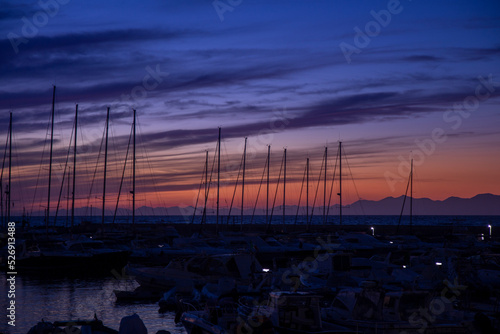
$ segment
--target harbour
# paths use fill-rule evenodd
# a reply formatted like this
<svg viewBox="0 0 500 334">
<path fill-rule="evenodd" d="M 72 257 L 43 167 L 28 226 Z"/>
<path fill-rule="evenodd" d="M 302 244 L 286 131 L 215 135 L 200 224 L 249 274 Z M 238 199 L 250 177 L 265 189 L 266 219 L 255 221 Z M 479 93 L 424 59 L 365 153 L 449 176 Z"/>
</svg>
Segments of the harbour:
<svg viewBox="0 0 500 334">
<path fill-rule="evenodd" d="M 133 1 L 3 0 L 0 10 L 0 212 L 0 334 L 500 334 L 500 81 L 495 70 L 499 68 L 500 2 L 495 0 L 471 1 L 282 1 L 215 0 L 211 1 Z"/>
<path fill-rule="evenodd" d="M 495 235 L 489 236 L 486 222 L 498 227 L 500 216 L 468 217 L 417 217 L 429 221 L 440 220 L 443 225 L 402 225 L 396 234 L 396 225 L 362 224 L 362 220 L 398 221 L 397 216 L 350 218 L 359 222 L 355 225 L 295 225 L 291 216 L 288 224 L 274 224 L 270 230 L 267 224 L 222 225 L 216 228 L 215 224 L 167 223 L 138 223 L 132 228 L 131 223 L 108 223 L 104 232 L 100 223 L 77 226 L 71 237 L 66 227 L 59 227 L 51 236 L 78 240 L 84 236 L 94 240 L 102 240 L 115 249 L 126 249 L 129 255 L 127 266 L 103 271 L 97 263 L 80 272 L 65 266 L 33 271 L 19 268 L 16 280 L 16 329 L 6 327 L 1 331 L 9 333 L 26 333 L 42 319 L 47 322 L 67 320 L 73 321 L 96 318 L 117 331 L 121 318 L 137 313 L 151 334 L 164 329 L 174 333 L 186 333 L 185 321 L 196 321 L 211 301 L 221 300 L 222 290 L 233 302 L 224 307 L 234 307 L 232 318 L 225 319 L 234 326 L 220 329 L 232 334 L 243 320 L 235 310 L 253 307 L 256 302 L 266 305 L 271 292 L 317 294 L 317 315 L 326 323 L 333 321 L 328 316 L 329 304 L 345 294 L 354 293 L 360 286 L 389 296 L 397 292 L 421 294 L 421 300 L 433 301 L 437 291 L 446 287 L 442 282 L 450 282 L 464 291 L 453 297 L 455 312 L 468 312 L 470 316 L 467 333 L 483 333 L 474 318 L 476 314 L 486 315 L 493 327 L 497 313 L 496 287 L 500 281 L 479 281 L 477 274 L 472 278 L 456 270 L 475 260 L 475 270 L 485 269 L 478 260 L 482 258 L 495 261 L 500 248 L 499 240 Z M 225 276 L 223 268 L 212 269 L 211 275 L 221 273 L 211 278 L 202 270 L 198 279 L 182 274 L 180 281 L 150 285 L 140 278 L 142 268 L 158 268 L 158 279 L 174 277 L 168 270 L 162 274 L 161 267 L 170 267 L 177 260 L 191 262 L 190 258 L 216 259 L 222 256 L 254 257 L 260 264 L 251 266 L 252 278 L 242 281 L 243 276 Z M 352 323 L 337 322 L 336 332 L 372 333 L 371 325 L 380 326 L 387 321 L 374 317 L 368 328 L 355 328 Z M 199 304 L 197 310 L 181 308 L 187 297 L 194 298 L 189 291 L 183 299 L 170 299 L 170 306 L 165 307 L 161 300 L 167 295 L 171 298 L 186 290 L 197 291 L 197 297 L 189 305 Z M 19 227 L 17 235 L 23 239 L 33 237 L 40 241 L 47 237 L 43 224 L 38 229 L 41 233 L 34 233 L 37 227 Z M 424 263 L 435 271 L 435 281 L 425 279 L 420 284 L 421 267 Z M 416 322 L 411 325 L 408 321 L 398 332 L 421 329 Z M 435 332 L 450 330 L 437 327 L 438 322 L 427 324 Z M 378 333 L 394 333 L 389 330 L 379 326 Z M 194 318 L 189 318 L 191 311 L 202 312 Z M 213 326 L 224 326 L 220 318 Z M 475 221 L 474 225 L 464 225 L 468 220 Z M 489 273 L 500 274 L 500 267 Z M 222 280 L 228 286 L 220 290 Z M 128 292 L 125 298 L 117 291 Z M 445 257 L 454 257 L 453 264 Z M 32 305 L 37 305 L 35 312 L 31 311 Z M 196 333 L 191 327 L 187 333 Z M 449 318 L 448 324 L 456 326 Z M 300 333 L 310 333 L 304 329 Z"/>
</svg>

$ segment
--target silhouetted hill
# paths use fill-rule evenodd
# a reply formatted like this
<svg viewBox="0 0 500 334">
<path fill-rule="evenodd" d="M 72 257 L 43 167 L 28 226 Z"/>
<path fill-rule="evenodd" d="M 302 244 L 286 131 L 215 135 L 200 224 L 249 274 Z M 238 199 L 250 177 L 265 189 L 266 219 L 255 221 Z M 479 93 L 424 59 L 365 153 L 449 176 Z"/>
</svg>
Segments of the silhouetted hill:
<svg viewBox="0 0 500 334">
<path fill-rule="evenodd" d="M 413 198 L 413 215 L 500 215 L 500 195 L 486 194 L 479 194 L 471 198 L 450 197 L 442 201 L 425 198 Z M 396 197 L 388 197 L 377 201 L 367 200 L 360 200 L 348 205 L 343 206 L 343 214 L 348 215 L 399 215 L 403 204 L 404 196 Z M 192 216 L 194 209 L 192 206 L 186 207 L 180 207 L 176 206 L 167 208 L 142 206 L 137 208 L 136 215 L 149 216 L 163 216 L 167 215 L 178 216 Z M 78 216 L 89 216 L 91 211 L 90 208 L 76 208 L 74 213 Z M 297 215 L 297 205 L 286 206 L 286 215 Z M 336 215 L 340 212 L 338 205 L 332 205 L 329 210 L 329 215 Z M 117 216 L 126 216 L 131 214 L 130 209 L 118 209 Z M 281 216 L 283 211 L 282 206 L 275 206 L 273 216 Z M 409 215 L 410 198 L 408 197 L 405 203 L 404 214 Z M 314 215 L 322 215 L 323 211 L 323 206 L 317 206 L 314 209 Z M 92 209 L 92 216 L 101 216 L 103 210 L 94 208 Z M 265 209 L 256 208 L 255 215 L 266 215 Z M 227 215 L 229 210 L 226 208 L 220 208 L 219 215 Z M 206 210 L 208 215 L 214 215 L 217 213 L 213 207 Z M 298 211 L 298 215 L 305 215 L 306 211 L 305 207 L 300 207 Z M 243 214 L 248 215 L 252 215 L 254 210 L 248 207 Z M 232 215 L 240 215 L 239 209 L 235 207 L 232 211 Z M 66 217 L 66 211 L 61 209 L 58 217 Z M 204 208 L 197 207 L 197 215 L 201 215 Z M 115 213 L 107 209 L 106 215 L 111 216 Z M 309 207 L 309 215 L 314 208 Z"/>
<path fill-rule="evenodd" d="M 413 198 L 413 214 L 418 215 L 500 215 L 500 196 L 491 194 L 480 194 L 470 198 L 450 197 L 442 201 L 425 198 Z M 378 201 L 361 200 L 351 204 L 349 208 L 344 209 L 346 214 L 359 214 L 359 212 L 363 212 L 368 215 L 399 215 L 403 204 L 404 196 L 397 197 L 399 198 L 388 197 Z M 406 198 L 404 214 L 409 214 L 410 198 Z"/>
</svg>

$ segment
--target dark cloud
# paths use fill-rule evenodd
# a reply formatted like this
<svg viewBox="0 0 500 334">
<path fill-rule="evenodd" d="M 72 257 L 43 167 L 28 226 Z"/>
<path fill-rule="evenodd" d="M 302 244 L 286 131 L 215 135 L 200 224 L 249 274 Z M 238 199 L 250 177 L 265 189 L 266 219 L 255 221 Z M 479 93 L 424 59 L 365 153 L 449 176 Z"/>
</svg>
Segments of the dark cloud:
<svg viewBox="0 0 500 334">
<path fill-rule="evenodd" d="M 147 63 L 134 65 L 139 71 L 134 79 L 107 80 L 107 82 L 101 82 L 95 78 L 109 75 L 114 71 L 119 72 L 125 65 L 112 61 L 107 69 L 105 64 L 92 64 L 92 59 L 77 63 L 73 63 L 67 60 L 50 62 L 42 68 L 35 71 L 35 73 L 55 70 L 50 66 L 56 66 L 58 71 L 69 67 L 77 80 L 73 80 L 69 77 L 65 78 L 66 82 L 76 81 L 80 82 L 81 78 L 77 77 L 78 73 L 83 73 L 83 76 L 95 76 L 92 84 L 82 87 L 74 84 L 58 88 L 57 100 L 61 102 L 98 103 L 107 103 L 117 107 L 129 106 L 133 104 L 143 104 L 153 97 L 165 98 L 177 92 L 183 93 L 196 91 L 200 92 L 204 89 L 212 89 L 223 86 L 231 89 L 265 80 L 280 79 L 298 73 L 323 67 L 325 62 L 315 62 L 309 63 L 297 62 L 293 60 L 283 61 L 278 59 L 265 62 L 261 64 L 243 62 L 237 63 L 235 69 L 217 68 L 213 69 L 209 66 L 204 74 L 187 70 L 175 72 L 164 78 L 159 86 L 154 91 L 148 91 L 145 99 L 133 100 L 122 97 L 131 95 L 134 88 L 143 84 L 142 78 L 149 73 L 145 69 Z M 51 96 L 44 90 L 29 86 L 13 92 L 9 90 L 0 91 L 0 102 L 2 106 L 11 106 L 15 108 L 24 108 L 35 107 L 48 104 Z M 12 77 L 19 75 L 28 75 L 34 72 L 34 68 L 25 63 L 21 68 L 12 68 L 7 73 Z M 159 64 L 160 72 L 165 73 L 169 69 L 169 65 Z M 241 109 L 248 111 L 252 109 L 257 112 L 257 107 L 247 104 Z M 292 87 L 283 87 L 270 93 L 275 93 L 289 91 Z M 254 90 L 260 90 L 268 84 L 262 86 L 255 84 Z M 274 52 L 277 58 L 280 52 Z M 205 113 L 206 109 L 198 112 Z M 34 65 L 37 69 L 40 65 Z M 236 103 L 234 101 L 227 105 Z"/>
<path fill-rule="evenodd" d="M 16 1 L 2 0 L 2 8 L 0 8 L 0 22 L 3 22 L 13 20 L 19 20 L 20 23 L 23 17 L 29 17 L 33 15 L 36 11 L 36 10 L 31 3 L 20 1 Z"/>
<path fill-rule="evenodd" d="M 496 56 L 500 53 L 500 46 L 494 44 L 487 47 L 458 47 L 444 46 L 441 48 L 421 47 L 401 48 L 400 46 L 382 47 L 376 47 L 370 48 L 369 52 L 365 52 L 355 55 L 358 62 L 365 64 L 382 64 L 393 63 L 395 59 L 399 59 L 404 62 L 425 63 L 434 63 L 439 64 L 455 62 L 464 62 L 494 60 Z"/>
<path fill-rule="evenodd" d="M 223 131 L 225 138 L 242 138 L 246 136 L 252 136 L 266 131 L 270 132 L 281 131 L 271 126 L 271 120 L 276 121 L 276 128 L 283 127 L 287 129 L 302 129 L 323 126 L 336 126 L 362 123 L 370 121 L 380 121 L 406 117 L 414 117 L 422 114 L 446 110 L 448 108 L 452 108 L 454 103 L 462 102 L 472 92 L 466 91 L 426 95 L 420 91 L 406 93 L 394 92 L 386 92 L 359 94 L 343 97 L 335 98 L 308 106 L 298 107 L 276 116 L 271 113 L 268 120 L 225 127 Z M 170 130 L 156 133 L 146 134 L 143 138 L 152 148 L 163 149 L 200 144 L 214 141 L 218 129 L 204 129 L 188 129 Z M 500 96 L 499 92 L 492 97 Z M 190 113 L 189 117 L 194 117 Z"/>
<path fill-rule="evenodd" d="M 465 29 L 477 29 L 481 30 L 488 29 L 498 29 L 498 23 L 500 22 L 500 18 L 499 16 L 493 17 L 488 17 L 482 16 L 484 17 L 479 17 L 471 18 L 467 19 L 463 25 Z"/>
<path fill-rule="evenodd" d="M 494 46 L 496 47 L 476 48 L 450 48 L 451 53 L 456 54 L 457 60 L 466 61 L 477 61 L 497 59 L 500 54 L 500 46 Z"/>
<path fill-rule="evenodd" d="M 445 59 L 441 57 L 438 57 L 430 55 L 411 55 L 413 56 L 408 56 L 403 58 L 403 61 L 414 62 L 433 62 L 444 61 Z"/>
<path fill-rule="evenodd" d="M 107 51 L 120 45 L 136 42 L 140 43 L 150 41 L 160 40 L 165 42 L 173 39 L 186 38 L 193 36 L 199 36 L 203 33 L 193 30 L 175 30 L 167 31 L 159 29 L 124 29 L 122 30 L 114 30 L 74 33 L 51 36 L 38 35 L 32 38 L 28 38 L 28 43 L 19 45 L 20 53 L 36 53 L 38 54 L 48 52 L 85 53 L 90 50 L 88 49 L 106 47 Z M 0 47 L 4 56 L 2 59 L 6 60 L 7 56 L 14 58 L 15 54 L 11 44 L 11 40 L 5 38 L 0 41 Z M 23 37 L 20 30 L 16 35 Z M 20 22 L 20 29 L 23 23 Z"/>
</svg>

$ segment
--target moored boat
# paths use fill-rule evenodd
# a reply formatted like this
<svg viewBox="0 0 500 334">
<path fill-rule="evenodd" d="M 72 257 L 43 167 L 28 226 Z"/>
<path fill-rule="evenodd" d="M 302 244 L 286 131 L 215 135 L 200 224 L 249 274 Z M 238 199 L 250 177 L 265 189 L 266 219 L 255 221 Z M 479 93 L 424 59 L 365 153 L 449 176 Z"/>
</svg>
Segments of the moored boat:
<svg viewBox="0 0 500 334">
<path fill-rule="evenodd" d="M 124 267 L 127 262 L 129 252 L 105 247 L 103 241 L 95 240 L 82 236 L 76 239 L 43 247 L 33 253 L 27 253 L 22 258 L 17 261 L 17 267 L 24 272 L 48 273 L 59 273 L 63 271 L 68 274 L 77 272 L 86 274 L 109 273 L 113 270 L 119 271 Z"/>
</svg>

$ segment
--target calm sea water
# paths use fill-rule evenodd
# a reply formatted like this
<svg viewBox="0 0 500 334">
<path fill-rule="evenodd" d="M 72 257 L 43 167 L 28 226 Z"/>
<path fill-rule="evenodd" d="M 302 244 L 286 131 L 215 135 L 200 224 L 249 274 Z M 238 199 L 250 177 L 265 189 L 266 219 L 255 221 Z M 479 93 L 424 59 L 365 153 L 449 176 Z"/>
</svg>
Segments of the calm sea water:
<svg viewBox="0 0 500 334">
<path fill-rule="evenodd" d="M 19 274 L 16 281 L 16 327 L 7 326 L 6 312 L 7 302 L 6 294 L 8 289 L 5 275 L 0 273 L 1 289 L 0 306 L 2 310 L 2 320 L 0 324 L 0 333 L 24 334 L 41 319 L 48 321 L 86 319 L 93 319 L 94 313 L 109 327 L 118 329 L 122 317 L 136 313 L 142 318 L 149 332 L 153 334 L 162 329 L 175 333 L 185 333 L 183 328 L 174 324 L 174 313 L 159 314 L 157 303 L 118 304 L 112 290 L 132 290 L 139 285 L 134 281 L 125 279 L 117 279 L 111 275 L 103 278 L 46 278 L 26 276 Z M 500 216 L 413 216 L 413 225 L 455 225 L 486 226 L 490 223 L 493 227 L 500 226 Z M 399 217 L 395 216 L 345 216 L 343 220 L 344 224 L 361 225 L 378 225 L 382 224 L 397 225 Z M 178 223 L 191 221 L 192 216 L 171 216 L 167 217 L 151 216 L 137 217 L 137 223 L 167 222 Z M 31 226 L 44 225 L 43 218 L 32 219 Z M 265 222 L 265 216 L 256 216 L 252 223 L 261 224 Z M 320 216 L 314 216 L 312 224 L 322 224 L 324 219 Z M 286 224 L 295 224 L 295 216 L 286 216 Z M 130 217 L 119 217 L 118 222 L 122 223 L 131 222 Z M 283 217 L 274 215 L 273 223 L 280 224 Z M 329 224 L 338 224 L 338 217 L 329 217 Z M 305 216 L 300 216 L 296 218 L 298 224 L 304 224 Z M 214 223 L 216 217 L 208 216 L 208 223 Z M 403 217 L 401 224 L 408 224 L 408 217 Z M 251 217 L 245 215 L 244 221 L 250 224 Z M 64 225 L 66 219 L 60 218 L 58 225 Z M 93 221 L 100 222 L 100 217 L 94 217 Z M 239 216 L 235 216 L 235 223 L 239 223 Z M 195 222 L 199 222 L 199 217 L 195 217 Z M 228 219 L 224 217 L 224 224 Z M 233 222 L 232 217 L 229 222 Z"/>
<path fill-rule="evenodd" d="M 93 319 L 94 313 L 107 326 L 118 330 L 121 317 L 137 313 L 145 323 L 149 333 L 153 334 L 162 329 L 175 333 L 185 333 L 183 327 L 174 325 L 174 318 L 175 314 L 171 312 L 163 314 L 158 314 L 158 305 L 154 303 L 121 304 L 116 302 L 113 290 L 132 290 L 139 285 L 135 281 L 123 279 L 119 280 L 111 276 L 103 278 L 64 278 L 56 279 L 29 277 L 17 274 L 16 285 L 16 327 L 8 326 L 6 315 L 7 287 L 5 274 L 1 273 L 0 278 L 2 283 L 1 290 L 1 311 L 0 333 L 26 334 L 30 328 L 43 319 L 50 322 L 63 320 L 88 319 Z"/>
</svg>

